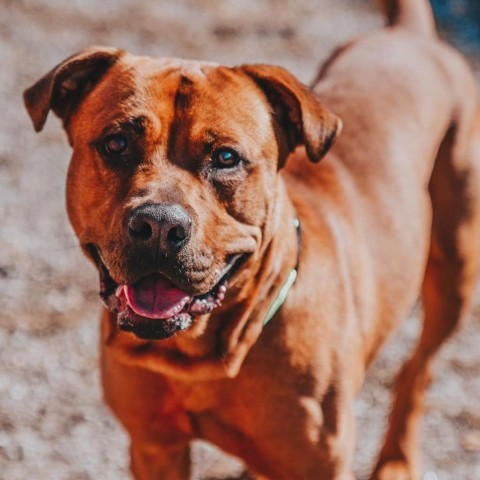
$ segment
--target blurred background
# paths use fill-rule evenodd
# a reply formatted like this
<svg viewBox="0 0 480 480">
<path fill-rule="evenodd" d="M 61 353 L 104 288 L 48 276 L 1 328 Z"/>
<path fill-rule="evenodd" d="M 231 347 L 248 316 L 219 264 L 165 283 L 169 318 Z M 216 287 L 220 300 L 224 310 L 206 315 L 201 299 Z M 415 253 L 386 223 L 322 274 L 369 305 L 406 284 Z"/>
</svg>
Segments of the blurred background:
<svg viewBox="0 0 480 480">
<path fill-rule="evenodd" d="M 40 136 L 35 134 L 22 104 L 22 91 L 71 53 L 93 44 L 113 45 L 141 54 L 205 59 L 232 65 L 247 62 L 264 62 L 283 65 L 308 84 L 332 48 L 348 39 L 380 27 L 383 20 L 370 0 L 117 0 L 0 0 L 0 480 L 46 479 L 65 480 L 128 480 L 128 438 L 102 404 L 98 370 L 98 324 L 97 275 L 81 256 L 64 210 L 64 182 L 70 151 L 58 120 L 52 116 Z M 423 438 L 424 480 L 480 480 L 480 309 L 477 305 L 469 322 L 442 351 L 436 365 L 437 376 L 428 392 Z M 374 365 L 357 405 L 358 439 L 355 470 L 359 478 L 366 478 L 382 438 L 394 376 L 414 343 L 419 330 L 418 310 L 406 321 Z M 465 52 L 478 72 L 480 47 L 480 2 L 476 0 L 434 0 L 441 32 Z M 237 464 L 200 443 L 195 450 L 195 479 L 228 478 L 240 469 Z"/>
<path fill-rule="evenodd" d="M 439 28 L 443 34 L 462 51 L 473 56 L 478 55 L 480 46 L 480 3 L 476 0 L 430 0 L 435 12 Z"/>
</svg>

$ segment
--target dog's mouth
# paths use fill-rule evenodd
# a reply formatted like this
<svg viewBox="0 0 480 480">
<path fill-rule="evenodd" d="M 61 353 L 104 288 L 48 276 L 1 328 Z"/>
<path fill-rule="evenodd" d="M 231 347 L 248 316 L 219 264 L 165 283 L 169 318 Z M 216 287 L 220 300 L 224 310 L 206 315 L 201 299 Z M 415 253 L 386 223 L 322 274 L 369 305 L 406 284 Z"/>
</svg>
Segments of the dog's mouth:
<svg viewBox="0 0 480 480">
<path fill-rule="evenodd" d="M 208 314 L 220 306 L 226 294 L 229 282 L 246 259 L 247 254 L 238 254 L 230 256 L 225 266 L 218 276 L 219 280 L 210 290 L 203 294 L 193 295 L 179 288 L 171 281 L 160 273 L 152 273 L 143 277 L 133 285 L 122 285 L 115 282 L 109 272 L 96 247 L 90 245 L 88 249 L 98 264 L 100 279 L 100 296 L 105 306 L 111 311 L 116 314 L 119 328 L 133 333 L 140 338 L 147 339 L 162 339 L 170 337 L 180 331 L 188 329 L 193 323 L 196 316 Z"/>
</svg>

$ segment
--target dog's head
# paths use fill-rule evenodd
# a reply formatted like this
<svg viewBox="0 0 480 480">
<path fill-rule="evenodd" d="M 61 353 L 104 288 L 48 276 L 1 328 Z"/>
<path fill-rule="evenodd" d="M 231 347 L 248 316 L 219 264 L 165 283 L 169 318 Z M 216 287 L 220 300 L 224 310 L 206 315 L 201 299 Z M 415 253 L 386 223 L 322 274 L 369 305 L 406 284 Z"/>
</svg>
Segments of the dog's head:
<svg viewBox="0 0 480 480">
<path fill-rule="evenodd" d="M 220 304 L 226 294 L 227 282 L 257 259 L 274 232 L 273 222 L 278 190 L 278 171 L 291 151 L 303 143 L 311 161 L 318 162 L 332 144 L 339 130 L 339 120 L 321 105 L 312 93 L 281 68 L 261 65 L 231 68 L 211 64 L 178 60 L 137 57 L 115 49 L 98 47 L 86 50 L 65 60 L 24 93 L 25 103 L 37 131 L 41 130 L 50 108 L 61 118 L 73 150 L 67 185 L 67 201 L 69 217 L 83 249 L 97 263 L 101 282 L 101 295 L 109 308 L 118 313 L 120 327 L 144 338 L 164 338 L 189 327 L 195 316 L 208 314 Z"/>
</svg>

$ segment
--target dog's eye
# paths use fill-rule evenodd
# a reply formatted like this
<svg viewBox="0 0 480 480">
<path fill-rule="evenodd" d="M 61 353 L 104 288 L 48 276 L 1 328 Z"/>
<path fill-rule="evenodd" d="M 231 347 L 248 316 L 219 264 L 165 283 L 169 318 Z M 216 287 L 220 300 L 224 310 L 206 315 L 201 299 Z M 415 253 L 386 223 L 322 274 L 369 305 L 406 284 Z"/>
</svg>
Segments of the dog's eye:
<svg viewBox="0 0 480 480">
<path fill-rule="evenodd" d="M 239 164 L 241 159 L 239 154 L 235 150 L 228 148 L 222 148 L 215 151 L 212 156 L 213 164 L 214 167 L 219 169 L 230 168 L 234 167 Z"/>
<path fill-rule="evenodd" d="M 106 136 L 104 140 L 104 148 L 106 153 L 110 155 L 120 155 L 124 154 L 127 150 L 128 146 L 128 142 L 126 136 L 120 133 L 116 133 L 118 134 L 114 134 Z"/>
</svg>

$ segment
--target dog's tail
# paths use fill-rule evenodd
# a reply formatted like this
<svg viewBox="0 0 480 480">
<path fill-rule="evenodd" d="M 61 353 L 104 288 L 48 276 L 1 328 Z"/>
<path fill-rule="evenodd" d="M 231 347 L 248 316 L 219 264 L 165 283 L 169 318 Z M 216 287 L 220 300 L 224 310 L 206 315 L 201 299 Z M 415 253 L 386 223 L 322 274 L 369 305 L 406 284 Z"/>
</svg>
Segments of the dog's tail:
<svg viewBox="0 0 480 480">
<path fill-rule="evenodd" d="M 424 36 L 431 37 L 436 35 L 436 31 L 434 18 L 432 10 L 428 0 L 377 0 L 385 14 L 387 18 L 389 25 L 394 26 L 398 25 L 418 34 Z"/>
</svg>

